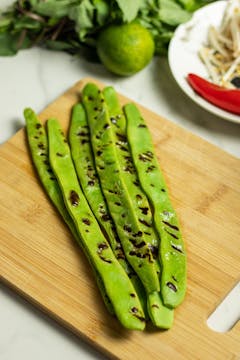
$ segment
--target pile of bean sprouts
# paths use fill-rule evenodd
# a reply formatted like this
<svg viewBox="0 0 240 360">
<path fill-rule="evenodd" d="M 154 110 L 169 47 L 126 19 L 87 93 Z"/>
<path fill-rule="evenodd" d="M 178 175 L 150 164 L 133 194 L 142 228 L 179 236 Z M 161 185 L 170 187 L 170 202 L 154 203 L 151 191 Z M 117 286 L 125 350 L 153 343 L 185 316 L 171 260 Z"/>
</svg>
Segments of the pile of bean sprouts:
<svg viewBox="0 0 240 360">
<path fill-rule="evenodd" d="M 228 0 L 219 29 L 213 26 L 209 26 L 207 44 L 200 49 L 199 55 L 206 67 L 210 78 L 213 83 L 228 88 L 240 88 L 240 0 Z"/>
</svg>

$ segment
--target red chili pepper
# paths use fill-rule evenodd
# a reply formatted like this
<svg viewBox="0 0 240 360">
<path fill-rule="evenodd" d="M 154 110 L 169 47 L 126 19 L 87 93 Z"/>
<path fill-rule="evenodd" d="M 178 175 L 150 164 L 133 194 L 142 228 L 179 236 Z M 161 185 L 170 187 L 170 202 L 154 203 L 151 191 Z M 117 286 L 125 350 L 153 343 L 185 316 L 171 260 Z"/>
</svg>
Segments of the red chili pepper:
<svg viewBox="0 0 240 360">
<path fill-rule="evenodd" d="M 192 88 L 205 99 L 215 105 L 223 109 L 236 114 L 240 114 L 240 90 L 233 90 L 222 87 L 212 83 L 199 76 L 191 73 L 187 75 L 187 79 Z"/>
</svg>

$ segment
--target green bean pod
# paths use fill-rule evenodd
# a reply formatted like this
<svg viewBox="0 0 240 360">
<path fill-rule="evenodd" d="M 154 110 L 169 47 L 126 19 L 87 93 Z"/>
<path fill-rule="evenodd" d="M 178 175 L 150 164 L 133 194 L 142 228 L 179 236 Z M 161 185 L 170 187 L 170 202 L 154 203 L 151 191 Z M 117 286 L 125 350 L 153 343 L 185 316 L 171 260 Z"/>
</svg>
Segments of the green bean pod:
<svg viewBox="0 0 240 360">
<path fill-rule="evenodd" d="M 73 107 L 72 111 L 71 122 L 69 130 L 69 140 L 73 162 L 84 194 L 97 220 L 104 232 L 112 249 L 114 254 L 125 271 L 131 280 L 138 295 L 145 313 L 145 317 L 147 314 L 147 303 L 144 289 L 137 275 L 127 261 L 123 251 L 121 243 L 117 234 L 116 229 L 111 217 L 104 197 L 102 191 L 96 170 L 92 149 L 88 123 L 86 113 L 82 104 L 78 103 Z"/>
<path fill-rule="evenodd" d="M 102 280 L 117 317 L 123 326 L 130 329 L 144 330 L 145 324 L 144 314 L 138 297 L 132 284 L 124 270 L 114 255 L 92 211 L 80 187 L 71 156 L 70 149 L 59 124 L 56 119 L 49 119 L 47 123 L 48 128 L 49 146 L 49 153 L 50 163 L 60 186 L 66 207 L 73 220 L 82 242 L 84 249 Z"/>
<path fill-rule="evenodd" d="M 170 307 L 174 308 L 182 302 L 185 296 L 186 288 L 186 253 L 176 213 L 171 203 L 170 198 L 163 174 L 159 166 L 157 158 L 155 154 L 150 132 L 144 120 L 136 106 L 133 104 L 127 104 L 124 108 L 127 120 L 127 132 L 134 163 L 136 167 L 142 187 L 148 197 L 153 209 L 155 226 L 161 238 L 159 255 L 162 267 L 161 278 L 161 292 L 164 304 Z"/>
<path fill-rule="evenodd" d="M 114 224 L 109 213 L 101 188 L 95 166 L 92 152 L 89 128 L 85 111 L 82 104 L 78 103 L 73 107 L 70 127 L 69 132 L 69 142 L 70 144 L 72 157 L 80 183 L 85 196 L 94 214 L 100 225 L 104 230 L 106 234 L 117 259 L 118 259 L 127 273 L 131 272 L 130 266 L 126 261 L 124 253 L 119 239 L 116 233 Z"/>
<path fill-rule="evenodd" d="M 26 122 L 26 126 L 28 142 L 33 162 L 42 184 L 47 194 L 69 228 L 77 243 L 81 246 L 81 242 L 73 221 L 68 212 L 65 206 L 60 187 L 49 163 L 49 151 L 47 135 L 45 129 L 32 109 L 26 108 L 24 111 L 24 115 Z M 101 279 L 93 267 L 93 269 L 97 283 L 105 304 L 108 310 L 112 314 L 114 314 L 114 310 L 105 289 Z"/>
<path fill-rule="evenodd" d="M 138 175 L 133 161 L 127 137 L 126 120 L 119 102 L 117 94 L 113 87 L 105 87 L 103 91 L 104 98 L 108 107 L 109 115 L 113 122 L 112 129 L 118 139 L 124 147 L 124 151 L 121 151 L 120 146 L 116 146 L 116 152 L 117 150 L 120 165 L 124 172 L 124 178 L 129 189 L 133 183 L 138 183 L 139 181 Z M 160 274 L 160 265 L 157 257 L 159 244 L 159 240 L 152 222 L 153 222 L 151 209 L 145 194 L 141 189 L 137 188 L 138 195 L 131 198 L 135 213 L 139 216 L 144 216 L 144 220 L 149 224 L 153 225 L 149 228 L 147 234 L 144 234 L 144 237 L 148 243 L 148 246 L 155 251 L 153 251 L 153 256 L 157 270 Z M 149 315 L 154 325 L 158 327 L 167 329 L 171 327 L 173 323 L 174 311 L 164 306 L 160 293 L 156 291 L 147 295 L 147 306 Z M 145 210 L 149 208 L 149 212 Z"/>
<path fill-rule="evenodd" d="M 145 221 L 144 214 L 137 216 L 132 201 L 134 194 L 138 195 L 139 184 L 137 183 L 127 187 L 121 167 L 116 149 L 116 145 L 120 147 L 123 152 L 125 151 L 125 144 L 117 138 L 113 130 L 113 122 L 116 119 L 110 119 L 107 107 L 102 93 L 95 84 L 87 84 L 84 88 L 82 94 L 82 101 L 87 113 L 91 135 L 91 141 L 93 149 L 97 171 L 100 179 L 101 185 L 109 210 L 114 222 L 127 259 L 141 280 L 147 293 L 160 290 L 158 274 L 152 252 L 143 236 L 145 232 L 149 232 L 151 225 Z M 148 211 L 144 209 L 143 212 Z"/>
</svg>

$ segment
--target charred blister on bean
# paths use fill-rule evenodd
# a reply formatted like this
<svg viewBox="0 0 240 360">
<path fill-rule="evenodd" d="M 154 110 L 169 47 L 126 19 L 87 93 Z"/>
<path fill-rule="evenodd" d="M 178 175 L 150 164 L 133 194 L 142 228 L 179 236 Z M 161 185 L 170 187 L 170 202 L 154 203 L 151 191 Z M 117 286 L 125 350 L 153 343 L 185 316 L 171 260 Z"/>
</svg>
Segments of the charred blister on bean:
<svg viewBox="0 0 240 360">
<path fill-rule="evenodd" d="M 181 246 L 175 244 L 171 244 L 171 247 L 175 250 L 183 254 L 184 253 Z"/>
<path fill-rule="evenodd" d="M 45 148 L 44 144 L 41 142 L 39 144 L 38 142 L 38 147 L 39 149 L 44 150 Z"/>
<path fill-rule="evenodd" d="M 111 220 L 111 216 L 110 218 L 109 214 L 103 214 L 101 217 L 102 220 L 106 222 Z"/>
<path fill-rule="evenodd" d="M 135 247 L 138 249 L 139 249 L 145 246 L 146 244 L 146 242 L 145 241 L 137 242 L 136 239 L 129 238 L 131 239 L 129 239 L 130 241 L 134 246 Z"/>
<path fill-rule="evenodd" d="M 140 186 L 139 180 L 138 179 L 134 181 L 133 180 L 133 184 L 138 187 Z"/>
<path fill-rule="evenodd" d="M 140 211 L 141 209 L 142 214 L 147 215 L 149 210 L 149 208 L 147 207 L 139 207 Z"/>
<path fill-rule="evenodd" d="M 104 123 L 103 129 L 105 130 L 109 128 L 110 128 L 110 124 L 106 123 L 105 125 Z"/>
<path fill-rule="evenodd" d="M 77 192 L 73 190 L 71 190 L 70 193 L 69 198 L 71 205 L 75 207 L 79 205 L 79 200 L 80 200 L 79 196 Z"/>
<path fill-rule="evenodd" d="M 94 187 L 93 186 L 95 185 L 95 181 L 93 180 L 89 180 L 88 182 L 88 186 Z"/>
<path fill-rule="evenodd" d="M 157 259 L 158 255 L 158 249 L 159 251 L 158 246 L 154 246 L 150 244 L 148 245 L 150 246 L 148 246 L 152 254 L 154 259 Z"/>
<path fill-rule="evenodd" d="M 85 225 L 90 226 L 91 222 L 88 218 L 82 218 L 82 221 Z"/>
<path fill-rule="evenodd" d="M 89 132 L 87 130 L 87 132 L 83 130 L 79 131 L 77 134 L 77 136 L 84 137 L 88 137 L 89 136 Z"/>
<path fill-rule="evenodd" d="M 126 135 L 118 132 L 116 132 L 116 135 L 118 139 L 121 143 L 127 144 L 127 139 Z"/>
<path fill-rule="evenodd" d="M 141 231 L 136 232 L 138 233 L 133 233 L 132 236 L 135 237 L 142 237 L 143 236 L 143 232 Z"/>
<path fill-rule="evenodd" d="M 170 224 L 169 222 L 162 220 L 163 223 L 173 229 L 179 231 L 179 230 L 178 226 Z"/>
<path fill-rule="evenodd" d="M 151 224 L 150 224 L 144 219 L 139 218 L 138 221 L 147 227 L 149 227 L 149 228 L 153 225 Z"/>
<path fill-rule="evenodd" d="M 121 203 L 117 201 L 118 202 L 113 203 L 117 206 L 121 206 L 122 204 Z"/>
<path fill-rule="evenodd" d="M 108 244 L 105 242 L 101 242 L 103 243 L 98 244 L 98 253 L 100 253 L 104 250 L 108 248 Z"/>
<path fill-rule="evenodd" d="M 123 226 L 124 231 L 128 232 L 129 233 L 133 232 L 132 231 L 132 229 L 130 225 L 126 224 Z"/>
<path fill-rule="evenodd" d="M 156 169 L 156 166 L 152 165 L 148 167 L 146 171 L 146 173 L 152 172 L 152 171 Z"/>
<path fill-rule="evenodd" d="M 138 159 L 141 161 L 146 162 L 150 162 L 153 158 L 154 156 L 152 152 L 150 151 L 146 151 L 148 152 L 141 153 L 139 154 Z"/>
<path fill-rule="evenodd" d="M 170 288 L 172 291 L 177 292 L 177 287 L 171 282 L 167 282 L 167 284 L 165 284 L 169 287 L 167 288 Z"/>
<path fill-rule="evenodd" d="M 116 257 L 117 257 L 118 260 L 122 259 L 123 260 L 127 259 L 126 258 L 123 252 L 119 252 L 121 253 L 118 253 Z"/>
<path fill-rule="evenodd" d="M 100 259 L 107 263 L 111 264 L 112 262 L 112 260 L 108 259 L 107 260 L 104 256 L 100 255 L 99 254 Z"/>
<path fill-rule="evenodd" d="M 163 229 L 172 237 L 178 240 L 179 239 L 178 236 L 172 233 L 165 228 Z"/>
</svg>

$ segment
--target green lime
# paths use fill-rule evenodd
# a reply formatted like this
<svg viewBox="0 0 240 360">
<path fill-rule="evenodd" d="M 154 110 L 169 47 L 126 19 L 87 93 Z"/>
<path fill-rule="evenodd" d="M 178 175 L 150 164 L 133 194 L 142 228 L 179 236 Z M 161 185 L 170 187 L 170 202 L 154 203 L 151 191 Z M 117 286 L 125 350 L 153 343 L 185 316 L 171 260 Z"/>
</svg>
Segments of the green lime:
<svg viewBox="0 0 240 360">
<path fill-rule="evenodd" d="M 100 59 L 108 70 L 118 75 L 127 76 L 131 75 L 141 70 L 149 63 L 153 56 L 155 48 L 153 38 L 148 30 L 136 22 L 132 22 L 132 23 L 120 25 L 112 25 L 102 30 L 97 41 L 97 51 Z"/>
</svg>

